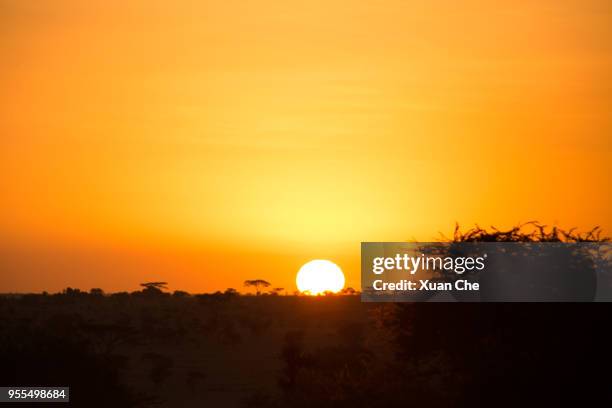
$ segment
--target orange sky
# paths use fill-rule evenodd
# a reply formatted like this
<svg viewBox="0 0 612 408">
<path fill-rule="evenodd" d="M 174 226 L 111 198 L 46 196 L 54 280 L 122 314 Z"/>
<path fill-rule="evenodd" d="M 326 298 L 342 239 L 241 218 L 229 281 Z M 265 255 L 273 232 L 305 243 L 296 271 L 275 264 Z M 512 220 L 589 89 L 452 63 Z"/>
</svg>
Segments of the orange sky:
<svg viewBox="0 0 612 408">
<path fill-rule="evenodd" d="M 608 1 L 440 1 L 278 0 L 238 1 L 0 0 L 0 292 L 58 290 L 66 286 L 133 291 L 142 280 L 168 280 L 171 288 L 196 292 L 238 287 L 245 279 L 262 278 L 293 291 L 295 274 L 303 262 L 315 258 L 329 258 L 344 268 L 349 285 L 359 285 L 359 241 L 430 240 L 451 231 L 455 223 L 505 226 L 532 219 L 585 229 L 598 224 L 612 231 L 610 174 L 612 169 L 612 3 Z"/>
</svg>

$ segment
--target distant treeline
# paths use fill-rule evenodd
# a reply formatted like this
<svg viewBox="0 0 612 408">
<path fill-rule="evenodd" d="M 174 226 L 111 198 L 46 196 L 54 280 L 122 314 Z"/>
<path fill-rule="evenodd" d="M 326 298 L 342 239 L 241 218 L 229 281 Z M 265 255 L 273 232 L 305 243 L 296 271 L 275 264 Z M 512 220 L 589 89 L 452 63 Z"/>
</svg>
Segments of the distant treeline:
<svg viewBox="0 0 612 408">
<path fill-rule="evenodd" d="M 258 291 L 254 293 L 248 292 L 243 293 L 234 288 L 228 288 L 223 291 L 217 291 L 209 293 L 197 293 L 193 294 L 186 291 L 180 290 L 169 291 L 167 287 L 167 282 L 148 282 L 139 284 L 144 289 L 130 292 L 125 291 L 117 292 L 106 292 L 100 288 L 93 288 L 88 291 L 81 290 L 77 288 L 68 287 L 57 293 L 49 293 L 45 291 L 41 293 L 14 293 L 0 294 L 0 296 L 9 297 L 48 296 L 70 296 L 75 297 L 80 296 L 103 297 L 147 297 L 170 296 L 179 298 L 184 297 L 200 297 L 205 298 L 209 297 L 224 298 L 228 298 L 240 296 L 310 296 L 308 293 L 297 291 L 288 292 L 282 288 L 273 288 L 268 291 Z M 359 295 L 360 292 L 351 287 L 347 287 L 336 293 L 328 291 L 318 296 L 350 296 Z"/>
</svg>

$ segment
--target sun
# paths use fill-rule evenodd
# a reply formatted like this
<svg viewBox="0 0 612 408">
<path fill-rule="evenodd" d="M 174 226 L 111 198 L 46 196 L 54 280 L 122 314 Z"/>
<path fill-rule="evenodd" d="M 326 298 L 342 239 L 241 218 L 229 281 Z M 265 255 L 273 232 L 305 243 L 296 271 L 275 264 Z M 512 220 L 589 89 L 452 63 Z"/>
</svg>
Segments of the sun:
<svg viewBox="0 0 612 408">
<path fill-rule="evenodd" d="M 299 291 L 308 293 L 312 295 L 316 295 L 321 294 L 327 291 L 337 293 L 344 287 L 345 282 L 345 278 L 343 273 L 339 266 L 330 261 L 317 259 L 308 262 L 301 267 L 296 276 L 296 281 Z"/>
</svg>

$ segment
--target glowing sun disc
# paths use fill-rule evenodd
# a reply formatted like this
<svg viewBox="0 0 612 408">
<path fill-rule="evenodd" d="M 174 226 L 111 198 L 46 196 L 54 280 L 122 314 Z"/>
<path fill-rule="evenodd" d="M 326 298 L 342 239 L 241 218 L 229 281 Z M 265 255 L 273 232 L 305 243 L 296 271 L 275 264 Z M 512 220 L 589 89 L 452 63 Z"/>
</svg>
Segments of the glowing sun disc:
<svg viewBox="0 0 612 408">
<path fill-rule="evenodd" d="M 344 287 L 345 279 L 343 272 L 336 264 L 330 261 L 317 259 L 308 262 L 301 267 L 296 277 L 296 281 L 299 291 L 304 292 L 308 292 L 313 295 L 320 294 L 329 291 L 334 293 L 338 292 Z"/>
</svg>

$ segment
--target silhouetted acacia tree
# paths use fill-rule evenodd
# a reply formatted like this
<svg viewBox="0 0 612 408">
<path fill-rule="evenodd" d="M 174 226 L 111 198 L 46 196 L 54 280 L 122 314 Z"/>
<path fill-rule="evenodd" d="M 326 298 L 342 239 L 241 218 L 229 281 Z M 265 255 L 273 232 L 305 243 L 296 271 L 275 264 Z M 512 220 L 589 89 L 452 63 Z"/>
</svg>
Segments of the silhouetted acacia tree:
<svg viewBox="0 0 612 408">
<path fill-rule="evenodd" d="M 140 286 L 144 287 L 143 292 L 143 293 L 150 294 L 159 294 L 163 293 L 163 290 L 167 290 L 167 282 L 148 282 L 144 283 L 141 283 Z"/>
<path fill-rule="evenodd" d="M 436 394 L 418 390 L 411 395 L 411 401 L 427 401 L 428 405 L 447 405 L 452 401 L 453 406 L 517 406 L 527 401 L 533 406 L 584 405 L 594 402 L 608 404 L 612 402 L 606 383 L 610 375 L 601 375 L 599 369 L 612 363 L 612 354 L 609 349 L 612 337 L 601 325 L 609 311 L 596 305 L 588 307 L 571 303 L 459 303 L 424 303 L 398 303 L 393 319 L 397 357 L 401 362 L 394 377 L 405 379 L 413 384 L 419 383 L 420 378 L 435 378 L 438 386 Z M 473 228 L 463 232 L 457 226 L 453 238 L 447 241 L 452 248 L 455 243 L 506 242 L 539 243 L 608 242 L 601 237 L 597 228 L 584 234 L 579 234 L 530 222 L 508 230 Z M 581 254 L 567 251 L 558 253 L 567 265 L 567 272 L 582 274 L 588 282 L 593 272 Z M 531 246 L 526 245 L 517 256 L 515 274 L 538 273 L 537 269 L 529 265 L 534 257 L 528 257 Z M 427 367 L 427 377 L 423 377 L 416 369 Z"/>
<path fill-rule="evenodd" d="M 260 295 L 260 287 L 269 287 L 271 284 L 267 281 L 260 279 L 256 279 L 254 280 L 245 280 L 244 282 L 244 286 L 247 287 L 255 287 L 257 296 L 258 295 Z"/>
</svg>

